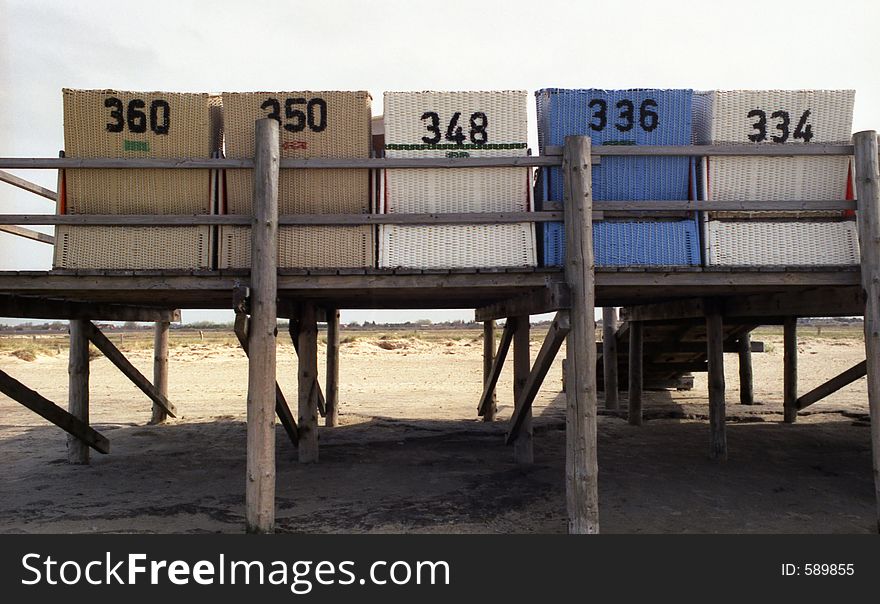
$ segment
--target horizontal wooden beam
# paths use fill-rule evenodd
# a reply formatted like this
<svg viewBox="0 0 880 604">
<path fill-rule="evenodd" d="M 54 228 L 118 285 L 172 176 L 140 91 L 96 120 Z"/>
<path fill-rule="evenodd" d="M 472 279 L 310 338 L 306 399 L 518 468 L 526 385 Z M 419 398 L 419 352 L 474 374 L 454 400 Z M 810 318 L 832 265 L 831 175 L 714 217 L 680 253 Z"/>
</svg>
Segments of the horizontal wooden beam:
<svg viewBox="0 0 880 604">
<path fill-rule="evenodd" d="M 707 349 L 705 342 L 692 341 L 671 343 L 651 342 L 647 340 L 644 344 L 644 354 L 646 357 L 667 355 L 695 353 L 705 353 Z M 740 351 L 735 341 L 726 340 L 724 347 L 724 353 L 735 353 Z M 756 353 L 761 353 L 765 352 L 765 346 L 763 341 L 751 341 L 751 352 Z M 624 352 L 618 355 L 625 356 Z"/>
<path fill-rule="evenodd" d="M 839 390 L 849 384 L 867 375 L 867 361 L 863 361 L 848 369 L 805 394 L 797 399 L 796 404 L 797 409 L 801 410 L 813 404 Z"/>
<path fill-rule="evenodd" d="M 489 224 L 562 221 L 562 212 L 510 212 L 506 213 L 447 213 L 393 214 L 304 214 L 279 216 L 279 225 L 360 225 L 383 224 L 420 225 L 427 224 Z M 80 214 L 57 215 L 41 214 L 0 214 L 0 224 L 19 225 L 82 225 L 127 226 L 147 225 L 154 226 L 224 225 L 250 226 L 254 220 L 250 215 L 114 215 Z"/>
<path fill-rule="evenodd" d="M 304 214 L 279 216 L 279 225 L 361 225 L 384 224 L 409 225 L 454 224 L 502 224 L 528 222 L 561 222 L 564 214 L 558 210 L 533 212 L 476 213 L 351 214 Z M 788 211 L 855 210 L 855 202 L 851 201 L 694 202 L 690 201 L 657 201 L 653 202 L 596 202 L 592 218 L 598 221 L 610 216 L 648 217 L 679 211 L 702 211 L 743 210 L 758 212 L 783 210 Z M 221 225 L 251 226 L 253 219 L 250 215 L 127 215 L 75 214 L 60 215 L 48 214 L 2 214 L 0 218 L 0 225 L 42 225 L 161 226 Z M 3 230 L 49 243 L 55 242 L 51 236 L 30 231 Z"/>
<path fill-rule="evenodd" d="M 509 299 L 475 309 L 475 321 L 480 322 L 501 319 L 508 317 L 539 314 L 570 308 L 570 292 L 566 283 L 554 282 L 544 288 Z"/>
<path fill-rule="evenodd" d="M 279 166 L 283 169 L 357 169 L 517 167 L 561 166 L 561 147 L 549 146 L 541 156 L 482 157 L 454 158 L 365 158 L 345 159 L 325 158 L 303 159 L 282 159 Z M 664 146 L 613 145 L 593 147 L 591 153 L 596 156 L 770 156 L 779 157 L 853 155 L 853 145 L 816 144 L 800 145 L 698 145 Z M 253 159 L 225 159 L 191 158 L 169 159 L 125 158 L 16 158 L 2 157 L 0 161 L 0 168 L 11 169 L 159 169 L 254 169 Z"/>
<path fill-rule="evenodd" d="M 79 319 L 113 321 L 166 322 L 179 322 L 181 318 L 180 310 L 173 310 L 158 308 L 89 302 L 0 294 L 0 316 L 20 318 L 72 320 Z"/>
<path fill-rule="evenodd" d="M 859 287 L 808 290 L 799 294 L 781 293 L 770 295 L 749 296 L 727 300 L 724 305 L 725 316 L 738 317 L 791 316 L 852 316 L 864 314 L 865 302 L 864 291 Z"/>
<path fill-rule="evenodd" d="M 856 210 L 856 202 L 851 200 L 785 200 L 761 201 L 757 200 L 689 201 L 648 200 L 646 201 L 598 201 L 593 204 L 594 210 L 610 213 L 621 213 L 661 211 L 742 211 L 755 212 L 759 220 L 761 211 L 817 211 Z"/>
<path fill-rule="evenodd" d="M 23 227 L 12 225 L 0 225 L 0 231 L 27 239 L 48 244 L 55 244 L 55 238 L 51 235 Z"/>
<path fill-rule="evenodd" d="M 511 444 L 516 439 L 523 421 L 528 414 L 544 380 L 563 342 L 571 329 L 569 310 L 561 310 L 556 315 L 550 327 L 526 381 L 515 404 L 514 414 L 510 421 L 509 429 L 506 438 L 506 444 Z M 589 337 L 593 337 L 592 334 L 585 334 Z"/>
<path fill-rule="evenodd" d="M 0 391 L 11 399 L 21 404 L 75 437 L 100 453 L 110 453 L 110 444 L 108 439 L 85 423 L 59 406 L 23 384 L 0 369 Z"/>
<path fill-rule="evenodd" d="M 561 158 L 541 156 L 498 156 L 492 157 L 449 158 L 442 157 L 428 158 L 354 158 L 350 159 L 322 158 L 303 159 L 281 158 L 280 169 L 387 169 L 410 168 L 475 168 L 498 167 L 548 167 L 561 165 Z M 193 158 L 173 159 L 145 158 L 20 158 L 0 157 L 0 168 L 15 169 L 240 169 L 253 170 L 254 164 L 253 159 L 197 159 Z"/>
<path fill-rule="evenodd" d="M 481 397 L 478 403 L 478 416 L 484 416 L 489 407 L 493 404 L 493 395 L 511 344 L 513 337 L 515 321 L 508 321 L 505 325 L 503 329 L 499 345 L 493 361 L 491 369 L 485 380 L 482 392 Z"/>
<path fill-rule="evenodd" d="M 644 367 L 645 373 L 684 373 L 705 372 L 709 369 L 706 361 L 694 361 L 692 362 L 645 362 Z"/>
<path fill-rule="evenodd" d="M 85 323 L 87 337 L 105 356 L 148 397 L 172 417 L 176 417 L 176 408 L 162 393 L 157 390 L 123 354 L 91 321 Z"/>
<path fill-rule="evenodd" d="M 787 200 L 751 200 L 695 201 L 658 199 L 656 200 L 621 201 L 593 201 L 593 212 L 599 211 L 605 216 L 625 216 L 638 213 L 662 216 L 686 216 L 691 212 L 700 211 L 715 212 L 736 210 L 750 212 L 773 211 L 787 211 L 791 212 L 825 210 L 854 210 L 857 202 L 849 200 L 815 200 L 809 201 Z M 548 212 L 563 212 L 562 201 L 541 201 L 541 209 Z"/>
<path fill-rule="evenodd" d="M 821 288 L 793 293 L 777 293 L 769 295 L 755 295 L 732 297 L 723 300 L 722 313 L 725 318 L 768 318 L 790 316 L 850 316 L 864 314 L 864 295 L 860 287 L 848 287 Z M 702 298 L 677 300 L 661 303 L 625 307 L 621 314 L 623 320 L 654 321 L 667 321 L 683 319 L 698 319 L 706 316 Z"/>
<path fill-rule="evenodd" d="M 57 193 L 27 180 L 5 171 L 0 170 L 0 181 L 4 182 L 21 189 L 38 195 L 54 202 L 57 200 Z"/>
<path fill-rule="evenodd" d="M 804 156 L 854 155 L 853 145 L 841 145 L 817 143 L 800 145 L 779 145 L 775 144 L 757 145 L 685 145 L 679 146 L 619 145 L 597 146 L 592 147 L 592 154 L 602 156 L 765 156 L 781 157 Z M 543 156 L 561 156 L 562 146 L 549 146 L 544 149 Z"/>
</svg>

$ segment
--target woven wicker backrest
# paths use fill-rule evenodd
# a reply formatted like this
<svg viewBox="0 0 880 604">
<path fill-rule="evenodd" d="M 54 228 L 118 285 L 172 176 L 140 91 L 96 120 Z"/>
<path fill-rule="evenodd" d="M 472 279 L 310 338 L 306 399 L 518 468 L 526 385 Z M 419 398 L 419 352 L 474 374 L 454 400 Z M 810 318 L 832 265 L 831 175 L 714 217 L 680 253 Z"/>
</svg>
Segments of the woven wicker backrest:
<svg viewBox="0 0 880 604">
<path fill-rule="evenodd" d="M 527 134 L 526 91 L 477 91 L 473 92 L 386 92 L 384 98 L 385 155 L 389 158 L 527 156 Z M 430 269 L 469 267 L 499 267 L 534 266 L 536 262 L 534 227 L 531 223 L 490 225 L 439 225 L 421 226 L 383 225 L 379 230 L 379 266 L 383 268 L 406 267 Z M 456 170 L 436 169 L 388 170 L 384 174 L 382 211 L 389 213 L 518 212 L 530 210 L 530 170 L 526 168 L 469 168 Z"/>
<path fill-rule="evenodd" d="M 392 158 L 425 157 L 454 157 L 523 156 L 527 154 L 527 134 L 526 93 L 522 91 L 479 91 L 475 92 L 385 92 L 385 155 Z M 530 211 L 530 170 L 523 168 L 471 168 L 459 170 L 431 169 L 405 170 L 387 170 L 382 210 L 390 213 L 497 212 Z"/>
<path fill-rule="evenodd" d="M 113 226 L 77 226 L 56 226 L 53 267 L 68 269 L 116 269 L 139 270 L 180 269 L 210 269 L 213 229 L 208 226 L 186 226 L 164 227 L 138 226 L 127 227 Z"/>
<path fill-rule="evenodd" d="M 802 145 L 813 143 L 848 144 L 851 138 L 854 90 L 730 90 L 697 92 L 694 97 L 694 139 L 697 144 Z M 838 200 L 847 197 L 851 159 L 844 156 L 800 156 L 793 157 L 708 157 L 708 186 L 706 193 L 708 199 L 719 201 L 738 200 Z M 828 211 L 788 212 L 760 213 L 757 218 L 785 217 L 794 218 L 840 217 L 842 212 Z M 742 212 L 711 212 L 709 218 L 744 218 L 750 215 Z M 739 236 L 746 237 L 751 231 L 738 229 Z"/>
<path fill-rule="evenodd" d="M 592 223 L 594 261 L 597 266 L 692 266 L 701 264 L 701 252 L 698 225 L 695 220 L 638 220 L 613 220 Z M 544 223 L 542 230 L 543 260 L 544 266 L 563 266 L 565 258 L 565 236 L 563 223 Z"/>
<path fill-rule="evenodd" d="M 788 144 L 825 143 L 849 144 L 851 137 L 855 90 L 727 90 L 697 92 L 694 96 L 694 139 L 697 144 Z"/>
<path fill-rule="evenodd" d="M 369 158 L 371 146 L 371 96 L 365 91 L 291 91 L 285 92 L 223 93 L 226 157 L 247 159 L 253 157 L 255 120 L 272 116 L 280 121 L 281 157 L 297 159 L 320 158 Z M 283 226 L 279 228 L 278 262 L 280 268 L 323 268 L 372 267 L 375 263 L 375 226 Z M 279 178 L 279 213 L 284 214 L 356 214 L 371 212 L 370 178 L 367 170 L 297 170 L 281 170 Z M 250 228 L 224 226 L 219 229 L 218 268 L 241 268 L 250 266 Z M 251 170 L 227 170 L 223 212 L 231 214 L 251 214 L 253 181 Z"/>
<path fill-rule="evenodd" d="M 445 157 L 451 152 L 464 152 L 473 157 L 494 156 L 523 156 L 527 154 L 528 126 L 525 91 L 477 91 L 473 92 L 388 92 L 384 93 L 385 129 L 385 148 L 387 157 Z"/>
<path fill-rule="evenodd" d="M 285 158 L 368 158 L 370 154 L 371 97 L 367 92 L 322 91 L 223 93 L 226 158 L 253 158 L 255 120 L 267 117 L 276 117 L 281 125 L 280 134 L 281 156 Z M 282 170 L 279 183 L 279 210 L 282 214 L 309 213 L 368 213 L 370 209 L 369 175 L 367 170 Z M 226 213 L 238 214 L 251 212 L 252 182 L 251 171 L 228 170 L 226 180 Z"/>
<path fill-rule="evenodd" d="M 542 152 L 550 145 L 561 146 L 568 135 L 589 135 L 593 145 L 686 145 L 692 141 L 692 89 L 562 89 L 550 88 L 536 91 L 539 145 Z M 593 199 L 598 200 L 680 200 L 688 198 L 689 159 L 685 157 L 603 157 L 601 164 L 593 168 Z M 563 201 L 562 174 L 557 168 L 546 171 L 547 195 L 549 201 Z"/>
<path fill-rule="evenodd" d="M 207 94 L 63 89 L 65 153 L 70 158 L 210 158 L 212 139 L 209 112 L 209 99 Z M 66 176 L 65 213 L 76 214 L 202 214 L 211 212 L 209 170 L 70 170 Z"/>
<path fill-rule="evenodd" d="M 745 220 L 717 221 L 712 219 L 706 223 L 706 257 L 708 265 L 747 266 L 834 266 L 859 264 L 859 249 L 857 227 L 854 221 L 830 221 L 808 220 L 786 222 L 749 219 Z"/>
</svg>

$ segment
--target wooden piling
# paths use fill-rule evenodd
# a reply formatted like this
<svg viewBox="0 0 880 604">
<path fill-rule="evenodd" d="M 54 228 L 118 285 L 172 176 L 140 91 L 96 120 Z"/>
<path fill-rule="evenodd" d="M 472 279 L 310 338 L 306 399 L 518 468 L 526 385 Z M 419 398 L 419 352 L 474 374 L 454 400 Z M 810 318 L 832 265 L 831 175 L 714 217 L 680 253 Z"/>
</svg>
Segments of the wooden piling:
<svg viewBox="0 0 880 604">
<path fill-rule="evenodd" d="M 722 310 L 716 301 L 707 301 L 705 305 L 706 311 L 706 326 L 708 370 L 709 417 L 710 429 L 710 458 L 720 461 L 727 461 L 725 381 L 723 359 L 723 348 L 724 340 Z"/>
<path fill-rule="evenodd" d="M 643 424 L 643 394 L 644 372 L 643 337 L 643 323 L 639 321 L 630 321 L 629 326 L 628 386 L 628 424 L 638 426 Z"/>
<path fill-rule="evenodd" d="M 514 401 L 520 401 L 531 370 L 530 348 L 530 322 L 528 314 L 516 317 L 510 317 L 507 321 L 515 321 L 515 327 L 513 333 L 513 391 Z M 514 452 L 514 458 L 517 463 L 527 464 L 534 463 L 532 415 L 531 408 L 523 414 L 518 434 L 513 442 Z"/>
<path fill-rule="evenodd" d="M 797 419 L 797 330 L 797 317 L 786 317 L 784 321 L 784 423 L 795 423 Z"/>
<path fill-rule="evenodd" d="M 737 343 L 739 370 L 740 396 L 740 403 L 746 405 L 750 405 L 754 404 L 753 374 L 750 332 L 747 332 L 741 335 Z"/>
<path fill-rule="evenodd" d="M 616 331 L 617 333 L 617 309 L 613 307 L 603 307 L 603 379 L 605 402 L 606 409 L 615 410 L 619 409 L 618 359 Z"/>
<path fill-rule="evenodd" d="M 279 173 L 279 123 L 271 119 L 256 120 L 255 141 L 255 158 L 253 199 L 251 287 L 251 317 L 248 336 L 249 361 L 247 409 L 247 469 L 246 492 L 246 528 L 248 533 L 269 533 L 274 531 L 275 463 L 275 392 L 276 370 L 277 278 L 278 183 Z"/>
<path fill-rule="evenodd" d="M 89 425 L 89 340 L 87 336 L 86 321 L 82 320 L 71 320 L 69 326 L 70 333 L 69 350 L 69 387 L 68 410 L 70 414 L 87 426 Z M 68 434 L 67 441 L 68 461 L 72 464 L 88 464 L 90 460 L 89 445 L 72 434 Z"/>
<path fill-rule="evenodd" d="M 857 212 L 861 260 L 861 281 L 866 297 L 864 316 L 864 332 L 866 353 L 868 398 L 871 421 L 872 460 L 875 492 L 877 529 L 880 533 L 880 161 L 878 157 L 877 133 L 873 131 L 863 131 L 854 135 Z"/>
<path fill-rule="evenodd" d="M 325 402 L 325 426 L 334 427 L 338 425 L 338 392 L 339 380 L 340 322 L 340 314 L 338 309 L 326 309 L 328 327 L 327 344 L 327 368 Z"/>
<path fill-rule="evenodd" d="M 493 364 L 495 356 L 495 336 L 496 324 L 494 320 L 483 321 L 483 383 L 485 388 L 491 377 Z M 493 386 L 488 396 L 488 402 L 483 415 L 483 421 L 490 422 L 494 421 L 497 413 L 497 398 L 495 389 Z"/>
<path fill-rule="evenodd" d="M 569 137 L 565 139 L 563 156 L 565 239 L 565 278 L 571 291 L 570 330 L 567 340 L 568 365 L 566 391 L 567 406 L 566 429 L 566 490 L 569 534 L 599 533 L 598 469 L 596 431 L 597 415 L 594 267 L 592 232 L 592 207 L 590 138 L 585 136 Z"/>
<path fill-rule="evenodd" d="M 168 356 L 170 323 L 166 321 L 157 321 L 154 326 L 154 352 L 153 375 L 153 384 L 160 394 L 166 398 L 168 397 Z M 158 403 L 153 402 L 152 407 L 152 416 L 149 424 L 156 424 L 163 423 L 167 418 L 167 412 Z"/>
<path fill-rule="evenodd" d="M 304 463 L 316 463 L 318 459 L 318 420 L 317 397 L 318 376 L 317 353 L 317 332 L 316 309 L 313 303 L 304 303 L 301 308 L 298 338 L 298 410 L 299 416 L 298 420 L 299 438 L 298 448 L 299 462 Z"/>
</svg>

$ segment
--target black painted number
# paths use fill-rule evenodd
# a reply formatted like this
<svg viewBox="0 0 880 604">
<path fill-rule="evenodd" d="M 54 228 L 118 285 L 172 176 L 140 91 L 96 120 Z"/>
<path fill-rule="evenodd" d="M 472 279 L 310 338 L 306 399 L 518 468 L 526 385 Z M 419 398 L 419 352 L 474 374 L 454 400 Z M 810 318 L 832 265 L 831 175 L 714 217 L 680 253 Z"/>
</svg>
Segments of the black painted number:
<svg viewBox="0 0 880 604">
<path fill-rule="evenodd" d="M 170 123 L 170 106 L 168 102 L 163 100 L 156 100 L 150 104 L 150 129 L 157 134 L 168 134 Z M 161 109 L 161 123 L 159 118 Z"/>
<path fill-rule="evenodd" d="M 593 110 L 593 112 L 589 126 L 591 130 L 598 131 L 604 130 L 607 125 L 607 102 L 601 99 L 593 99 L 588 105 L 589 108 Z M 593 122 L 594 119 L 598 119 L 598 123 Z"/>
<path fill-rule="evenodd" d="M 770 119 L 775 120 L 774 129 L 780 133 L 769 136 L 773 143 L 785 143 L 791 137 L 796 140 L 802 140 L 808 143 L 813 137 L 812 126 L 807 122 L 811 114 L 811 109 L 804 110 L 792 134 L 790 130 L 791 117 L 789 112 L 781 109 L 770 113 Z M 759 109 L 754 109 L 748 112 L 747 117 L 751 119 L 758 119 L 751 125 L 755 132 L 748 135 L 748 139 L 753 142 L 762 142 L 767 140 L 768 128 L 768 120 L 766 111 Z"/>
<path fill-rule="evenodd" d="M 632 101 L 627 99 L 622 99 L 616 103 L 615 107 L 620 110 L 619 117 L 624 123 L 616 123 L 615 128 L 622 132 L 626 132 L 632 130 L 634 123 L 634 106 Z"/>
<path fill-rule="evenodd" d="M 780 131 L 782 134 L 772 136 L 771 140 L 776 143 L 784 143 L 788 140 L 789 134 L 790 116 L 788 112 L 781 110 L 772 113 L 770 118 L 782 120 L 776 125 L 776 129 Z"/>
<path fill-rule="evenodd" d="M 445 139 L 458 145 L 462 145 L 466 138 L 463 132 L 462 127 L 457 124 L 461 114 L 460 112 L 455 112 L 450 121 L 445 135 Z"/>
<path fill-rule="evenodd" d="M 758 118 L 758 121 L 752 124 L 752 128 L 758 132 L 748 135 L 748 139 L 753 142 L 761 142 L 767 139 L 767 120 L 766 113 L 762 110 L 758 109 L 750 110 L 746 117 L 750 118 Z"/>
<path fill-rule="evenodd" d="M 424 136 L 420 139 L 427 145 L 438 144 L 442 138 L 461 146 L 467 140 L 476 145 L 482 145 L 488 142 L 488 118 L 484 112 L 475 112 L 470 115 L 468 135 L 465 135 L 463 127 L 459 123 L 461 116 L 461 112 L 455 112 L 448 123 L 445 134 L 441 132 L 440 125 L 441 121 L 438 112 L 428 111 L 422 114 L 420 119 L 430 121 L 424 126 L 433 136 Z"/>
<path fill-rule="evenodd" d="M 635 106 L 633 101 L 629 99 L 621 99 L 614 106 L 619 111 L 613 127 L 621 132 L 629 132 L 635 127 Z M 652 99 L 646 99 L 641 104 L 639 108 L 638 124 L 644 132 L 653 132 L 659 125 L 658 103 Z M 594 99 L 589 102 L 588 106 L 592 113 L 589 124 L 589 128 L 594 131 L 601 132 L 608 126 L 608 103 L 603 99 Z"/>
<path fill-rule="evenodd" d="M 430 124 L 426 126 L 426 129 L 435 135 L 432 137 L 422 136 L 422 141 L 426 144 L 436 144 L 440 142 L 442 135 L 439 127 L 440 121 L 439 115 L 435 112 L 426 112 L 421 116 L 421 120 L 430 119 Z"/>
<path fill-rule="evenodd" d="M 325 100 L 321 98 L 314 98 L 309 100 L 300 97 L 284 99 L 284 129 L 294 133 L 303 131 L 307 128 L 314 132 L 323 132 L 327 126 L 327 105 Z M 281 125 L 281 103 L 279 99 L 273 98 L 267 98 L 261 105 L 261 109 L 268 112 L 265 117 L 277 120 Z M 305 105 L 305 111 L 299 108 Z"/>
<path fill-rule="evenodd" d="M 488 139 L 487 127 L 488 125 L 488 119 L 485 113 L 481 112 L 474 112 L 470 118 L 470 139 L 472 143 L 479 145 L 486 143 Z"/>
<path fill-rule="evenodd" d="M 115 97 L 110 97 L 104 100 L 104 107 L 111 108 L 110 117 L 117 121 L 114 123 L 108 123 L 106 126 L 107 131 L 115 133 L 122 132 L 124 128 L 125 124 L 124 116 L 123 112 L 124 106 L 122 101 Z"/>
<path fill-rule="evenodd" d="M 136 133 L 145 133 L 147 129 L 147 118 L 146 114 L 143 110 L 146 105 L 144 101 L 139 99 L 135 99 L 130 101 L 127 108 L 127 120 L 129 131 Z"/>
<path fill-rule="evenodd" d="M 110 118 L 115 121 L 106 123 L 106 130 L 115 134 L 123 131 L 127 125 L 129 131 L 133 133 L 146 133 L 148 126 L 148 118 L 145 110 L 147 106 L 145 101 L 141 99 L 133 99 L 126 105 L 117 97 L 107 97 L 104 102 L 105 107 L 111 109 Z M 149 108 L 149 129 L 156 134 L 163 135 L 168 134 L 170 126 L 170 106 L 167 101 L 159 99 L 151 102 Z"/>
<path fill-rule="evenodd" d="M 807 122 L 811 113 L 811 109 L 807 109 L 800 118 L 793 134 L 793 138 L 797 140 L 802 140 L 808 144 L 813 137 L 812 127 Z"/>
<path fill-rule="evenodd" d="M 658 107 L 658 103 L 652 99 L 646 99 L 641 103 L 640 108 L 639 123 L 642 129 L 646 132 L 653 132 L 659 125 L 659 115 L 656 110 Z"/>
</svg>

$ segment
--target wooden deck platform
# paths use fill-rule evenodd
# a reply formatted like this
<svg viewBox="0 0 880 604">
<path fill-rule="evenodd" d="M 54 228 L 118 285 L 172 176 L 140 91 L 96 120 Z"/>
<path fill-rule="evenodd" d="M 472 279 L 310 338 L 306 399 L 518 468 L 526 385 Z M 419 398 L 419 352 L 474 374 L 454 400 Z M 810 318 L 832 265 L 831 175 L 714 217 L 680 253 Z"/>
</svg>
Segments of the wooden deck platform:
<svg viewBox="0 0 880 604">
<path fill-rule="evenodd" d="M 71 319 L 69 411 L 3 374 L 0 390 L 65 429 L 70 434 L 69 461 L 88 463 L 88 448 L 108 449 L 88 430 L 88 342 L 96 344 L 154 403 L 154 418 L 175 412 L 167 396 L 167 329 L 179 309 L 211 308 L 236 310 L 236 333 L 249 354 L 246 519 L 247 532 L 270 532 L 274 529 L 275 415 L 279 414 L 304 463 L 318 462 L 317 425 L 321 407 L 317 377 L 317 316 L 322 311 L 338 335 L 338 309 L 471 308 L 494 344 L 494 319 L 507 319 L 499 347 L 484 346 L 484 390 L 478 407 L 485 420 L 494 420 L 494 391 L 508 348 L 512 348 L 514 411 L 507 437 L 518 463 L 532 462 L 531 404 L 564 340 L 568 364 L 566 383 L 566 486 L 569 533 L 599 532 L 595 307 L 626 307 L 626 318 L 634 329 L 629 340 L 629 422 L 640 425 L 646 325 L 686 325 L 705 341 L 706 353 L 692 345 L 694 358 L 682 363 L 705 362 L 709 375 L 709 456 L 718 461 L 726 460 L 724 351 L 732 338 L 758 324 L 785 324 L 785 421 L 795 422 L 798 410 L 867 372 L 872 420 L 872 459 L 880 520 L 880 291 L 880 157 L 876 131 L 856 133 L 854 145 L 779 145 L 678 147 L 592 146 L 588 137 L 567 137 L 564 149 L 547 150 L 546 156 L 521 158 L 347 159 L 283 160 L 279 157 L 278 124 L 267 119 L 257 121 L 257 151 L 253 160 L 157 159 L 0 159 L 0 168 L 79 169 L 83 168 L 254 169 L 254 216 L 56 216 L 36 214 L 0 216 L 0 224 L 16 235 L 49 241 L 22 225 L 55 224 L 205 224 L 252 224 L 253 251 L 250 271 L 0 271 L 0 316 Z M 635 220 L 662 212 L 711 210 L 789 211 L 856 209 L 861 250 L 861 267 L 653 268 L 594 268 L 592 222 L 621 212 Z M 279 216 L 278 169 L 474 168 L 482 166 L 561 166 L 565 203 L 554 211 L 506 215 L 407 215 Z M 277 228 L 289 224 L 486 224 L 515 221 L 539 222 L 562 219 L 566 231 L 565 268 L 466 270 L 290 270 L 277 268 Z M 592 201 L 591 166 L 602 156 L 790 156 L 855 154 L 857 200 L 761 201 Z M 866 361 L 797 399 L 797 317 L 865 315 Z M 156 321 L 156 348 L 153 384 L 141 375 L 91 322 L 95 319 Z M 278 318 L 288 318 L 298 357 L 296 418 L 276 383 L 276 339 Z M 529 315 L 558 311 L 534 363 L 530 358 Z M 328 372 L 327 423 L 331 425 L 339 370 Z M 52 200 L 51 192 L 0 172 L 0 179 Z M 616 377 L 617 355 L 602 351 Z M 328 339 L 328 358 L 336 359 L 339 348 Z"/>
<path fill-rule="evenodd" d="M 358 269 L 316 270 L 282 269 L 278 271 L 278 298 L 283 301 L 308 301 L 320 306 L 357 309 L 438 308 L 478 308 L 565 284 L 563 270 L 554 268 L 531 269 L 457 270 Z M 794 300 L 809 300 L 813 309 L 803 309 L 799 315 L 832 316 L 839 312 L 838 296 L 817 295 L 829 290 L 853 291 L 860 288 L 860 272 L 857 267 L 811 268 L 763 267 L 759 270 L 695 269 L 653 267 L 642 269 L 620 269 L 597 267 L 595 274 L 596 306 L 624 306 L 703 297 L 787 294 Z M 54 270 L 50 271 L 0 271 L 0 290 L 3 294 L 89 303 L 123 304 L 171 309 L 201 308 L 232 309 L 232 292 L 237 287 L 250 285 L 250 271 L 206 271 Z M 798 294 L 810 293 L 805 299 Z"/>
</svg>

